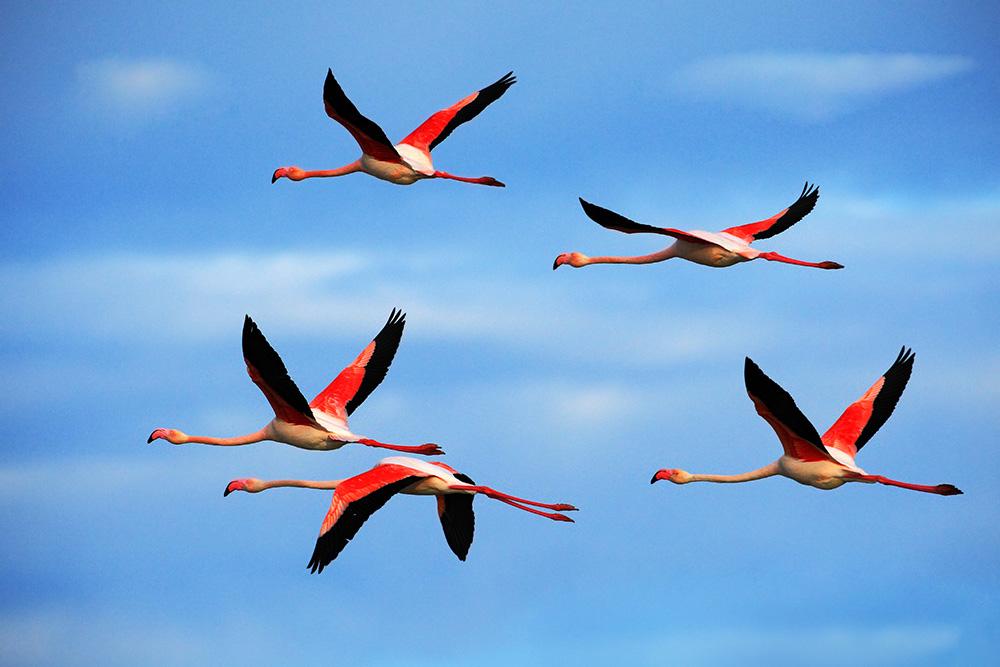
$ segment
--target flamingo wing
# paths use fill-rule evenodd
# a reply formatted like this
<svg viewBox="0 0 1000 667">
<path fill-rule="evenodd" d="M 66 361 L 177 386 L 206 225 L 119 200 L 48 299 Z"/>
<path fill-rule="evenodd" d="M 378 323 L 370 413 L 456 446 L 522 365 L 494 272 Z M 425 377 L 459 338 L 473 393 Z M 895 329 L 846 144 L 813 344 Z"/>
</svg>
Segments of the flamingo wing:
<svg viewBox="0 0 1000 667">
<path fill-rule="evenodd" d="M 710 244 L 711 242 L 683 231 L 670 228 L 661 228 L 636 222 L 608 209 L 593 204 L 579 198 L 582 207 L 587 216 L 605 228 L 625 233 L 651 233 L 670 236 L 679 240 L 702 244 Z"/>
<path fill-rule="evenodd" d="M 440 521 L 449 547 L 461 561 L 465 561 L 473 540 L 475 524 L 475 519 L 473 509 L 474 494 L 459 493 L 457 494 L 442 494 L 437 496 L 437 508 Z M 456 478 L 468 485 L 475 485 L 474 481 L 466 475 L 459 473 L 453 473 Z"/>
<path fill-rule="evenodd" d="M 290 377 L 280 357 L 268 342 L 252 319 L 246 315 L 242 335 L 242 344 L 243 354 L 249 376 L 264 394 L 278 419 L 293 424 L 318 426 L 306 400 Z"/>
<path fill-rule="evenodd" d="M 748 243 L 756 240 L 769 238 L 786 230 L 799 221 L 813 210 L 819 197 L 818 186 L 810 185 L 807 181 L 800 196 L 792 205 L 773 216 L 767 219 L 744 225 L 725 229 L 724 232 L 742 239 Z"/>
<path fill-rule="evenodd" d="M 386 503 L 391 497 L 427 475 L 406 466 L 391 464 L 384 464 L 342 482 L 335 490 L 330 507 L 325 517 L 308 567 L 313 573 L 320 572 L 336 558 L 369 517 Z"/>
<path fill-rule="evenodd" d="M 492 84 L 464 98 L 450 107 L 436 112 L 400 142 L 428 152 L 432 150 L 452 133 L 460 125 L 471 120 L 481 113 L 487 106 L 501 97 L 516 81 L 512 71 L 508 73 Z"/>
<path fill-rule="evenodd" d="M 857 453 L 885 423 L 894 410 L 906 386 L 912 372 L 915 355 L 910 349 L 903 347 L 892 365 L 857 401 L 851 404 L 823 436 L 822 440 L 829 447 L 834 447 L 854 457 Z"/>
<path fill-rule="evenodd" d="M 401 311 L 393 309 L 386 323 L 381 330 L 352 363 L 340 372 L 337 376 L 309 405 L 342 421 L 346 422 L 348 416 L 366 399 L 385 377 L 399 345 L 405 323 L 405 314 Z"/>
<path fill-rule="evenodd" d="M 325 81 L 323 95 L 325 109 L 328 116 L 342 125 L 352 134 L 364 153 L 378 160 L 389 162 L 402 162 L 402 159 L 382 129 L 374 122 L 362 115 L 346 95 L 332 73 L 332 69 L 328 69 L 328 73 Z"/>
<path fill-rule="evenodd" d="M 786 455 L 802 461 L 824 461 L 835 460 L 824 446 L 816 429 L 799 409 L 791 395 L 766 375 L 751 359 L 746 357 L 744 371 L 746 390 L 760 416 L 771 425 L 780 440 Z"/>
</svg>

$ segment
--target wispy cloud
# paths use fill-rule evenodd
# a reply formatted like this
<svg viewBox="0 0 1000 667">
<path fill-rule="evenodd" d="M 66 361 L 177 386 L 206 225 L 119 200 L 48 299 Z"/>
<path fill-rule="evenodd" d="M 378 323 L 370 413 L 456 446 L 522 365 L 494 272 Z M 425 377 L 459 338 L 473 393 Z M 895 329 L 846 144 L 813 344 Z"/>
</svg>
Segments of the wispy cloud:
<svg viewBox="0 0 1000 667">
<path fill-rule="evenodd" d="M 439 339 L 485 339 L 550 351 L 561 357 L 605 357 L 604 341 L 615 337 L 629 353 L 608 363 L 672 363 L 714 354 L 734 338 L 725 325 L 732 313 L 692 315 L 683 304 L 633 322 L 613 306 L 599 311 L 566 297 L 571 284 L 551 282 L 541 287 L 530 281 L 496 281 L 488 277 L 442 274 L 440 267 L 425 267 L 421 261 L 353 253 L 287 252 L 274 254 L 238 253 L 145 256 L 122 254 L 81 259 L 65 258 L 0 265 L 0 280 L 9 288 L 0 294 L 0 305 L 8 313 L 0 333 L 40 331 L 72 337 L 84 332 L 103 340 L 202 341 L 232 336 L 246 308 L 270 332 L 283 332 L 302 336 L 369 335 L 391 306 L 403 306 L 412 320 L 421 322 L 411 335 Z M 747 306 L 743 316 L 756 323 L 755 336 L 775 335 L 775 328 Z M 386 279 L 385 263 L 391 263 L 398 276 Z M 553 332 L 552 321 L 560 322 L 559 332 Z"/>
<path fill-rule="evenodd" d="M 85 104 L 97 111 L 116 118 L 162 116 L 180 108 L 187 102 L 205 91 L 210 81 L 208 73 L 199 65 L 167 59 L 153 59 L 131 60 L 116 58 L 110 58 L 82 63 L 77 68 L 77 83 L 80 94 Z"/>
<path fill-rule="evenodd" d="M 688 65 L 678 72 L 673 81 L 675 88 L 696 96 L 716 99 L 790 116 L 809 122 L 822 121 L 853 110 L 876 99 L 946 79 L 971 69 L 975 63 L 967 57 L 947 55 L 895 54 L 741 53 L 705 59 Z"/>
</svg>

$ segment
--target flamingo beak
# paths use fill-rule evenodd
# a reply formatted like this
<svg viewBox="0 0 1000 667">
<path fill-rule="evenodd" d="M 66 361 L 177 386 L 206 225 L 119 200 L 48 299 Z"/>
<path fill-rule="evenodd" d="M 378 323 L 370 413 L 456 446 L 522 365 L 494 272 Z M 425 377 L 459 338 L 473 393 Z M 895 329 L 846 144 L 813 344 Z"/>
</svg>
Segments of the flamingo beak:
<svg viewBox="0 0 1000 667">
<path fill-rule="evenodd" d="M 552 269 L 555 270 L 560 266 L 566 262 L 566 254 L 557 256 L 553 263 Z"/>
<path fill-rule="evenodd" d="M 242 490 L 246 487 L 238 480 L 234 480 L 229 483 L 226 488 L 224 492 L 224 497 L 228 496 L 231 492 L 238 490 Z"/>
<path fill-rule="evenodd" d="M 653 484 L 661 480 L 669 480 L 672 475 L 673 471 L 668 469 L 661 469 L 655 473 L 650 481 L 650 484 Z"/>
<path fill-rule="evenodd" d="M 271 183 L 273 184 L 280 178 L 286 175 L 286 172 L 284 168 L 280 168 L 274 171 L 272 176 Z"/>
</svg>

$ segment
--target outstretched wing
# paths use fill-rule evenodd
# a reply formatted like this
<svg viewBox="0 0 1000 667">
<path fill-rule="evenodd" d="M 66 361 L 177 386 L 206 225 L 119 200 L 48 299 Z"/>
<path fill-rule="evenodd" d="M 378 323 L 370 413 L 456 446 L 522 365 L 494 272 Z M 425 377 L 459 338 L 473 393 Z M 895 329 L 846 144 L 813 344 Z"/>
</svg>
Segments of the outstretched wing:
<svg viewBox="0 0 1000 667">
<path fill-rule="evenodd" d="M 374 122 L 362 115 L 346 95 L 332 73 L 332 69 L 328 69 L 328 73 L 325 81 L 323 95 L 325 109 L 328 116 L 345 127 L 357 141 L 364 153 L 376 159 L 389 162 L 402 162 L 402 159 L 382 129 Z"/>
<path fill-rule="evenodd" d="M 345 422 L 347 418 L 371 393 L 382 381 L 385 377 L 399 345 L 405 323 L 405 313 L 394 308 L 383 328 L 350 365 L 345 368 L 324 390 L 313 399 L 310 406 Z"/>
<path fill-rule="evenodd" d="M 242 337 L 242 347 L 248 373 L 253 382 L 261 389 L 278 418 L 289 423 L 302 425 L 317 426 L 306 400 L 290 377 L 280 357 L 268 342 L 252 319 L 247 315 L 244 322 Z"/>
<path fill-rule="evenodd" d="M 516 81 L 512 71 L 508 73 L 492 84 L 466 97 L 450 107 L 435 113 L 400 142 L 428 152 L 432 150 L 445 139 L 460 125 L 471 120 L 483 111 L 487 106 L 501 97 Z"/>
<path fill-rule="evenodd" d="M 744 371 L 746 390 L 754 404 L 758 414 L 771 425 L 780 440 L 786 455 L 802 461 L 823 461 L 834 460 L 824 446 L 816 429 L 799 409 L 791 395 L 772 380 L 747 356 Z"/>
<path fill-rule="evenodd" d="M 461 494 L 442 494 L 437 496 L 437 509 L 441 524 L 449 547 L 461 561 L 465 561 L 473 540 L 475 523 L 473 507 L 474 494 L 459 493 Z M 466 484 L 475 485 L 474 481 L 466 475 L 459 473 L 453 473 L 456 478 Z"/>
<path fill-rule="evenodd" d="M 706 240 L 680 230 L 669 228 L 661 228 L 636 222 L 608 209 L 593 204 L 579 198 L 582 207 L 587 216 L 605 228 L 625 233 L 650 233 L 670 236 L 679 240 L 703 244 L 711 244 Z"/>
<path fill-rule="evenodd" d="M 320 572 L 334 560 L 372 514 L 379 509 L 395 494 L 426 475 L 405 466 L 385 464 L 343 481 L 335 490 L 329 510 L 325 517 L 308 567 L 313 573 Z"/>
<path fill-rule="evenodd" d="M 853 458 L 857 453 L 884 424 L 892 413 L 911 375 L 915 355 L 910 349 L 903 347 L 892 365 L 868 390 L 862 397 L 848 407 L 822 438 L 825 445 L 845 452 Z"/>
<path fill-rule="evenodd" d="M 725 229 L 724 232 L 742 239 L 748 243 L 756 240 L 769 238 L 786 230 L 811 212 L 816 204 L 819 194 L 818 186 L 810 185 L 807 181 L 800 196 L 792 205 L 773 216 L 767 219 L 744 225 Z"/>
</svg>

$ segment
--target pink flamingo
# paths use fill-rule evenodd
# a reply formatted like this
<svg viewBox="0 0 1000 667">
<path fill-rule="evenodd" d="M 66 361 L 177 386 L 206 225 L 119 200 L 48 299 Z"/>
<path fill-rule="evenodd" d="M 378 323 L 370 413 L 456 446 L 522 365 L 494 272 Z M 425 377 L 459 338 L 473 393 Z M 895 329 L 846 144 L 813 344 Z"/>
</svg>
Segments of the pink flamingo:
<svg viewBox="0 0 1000 667">
<path fill-rule="evenodd" d="M 336 558 L 369 517 L 397 493 L 437 496 L 437 511 L 449 546 L 460 560 L 465 561 L 473 539 L 474 519 L 472 504 L 475 494 L 482 494 L 522 510 L 557 521 L 574 522 L 563 514 L 539 511 L 525 505 L 561 511 L 573 511 L 578 508 L 567 504 L 548 504 L 524 499 L 478 485 L 469 477 L 440 462 L 423 461 L 406 457 L 388 457 L 368 471 L 347 479 L 326 481 L 286 480 L 267 481 L 251 478 L 232 480 L 226 487 L 224 497 L 237 490 L 254 493 L 277 487 L 292 487 L 334 490 L 330 508 L 325 517 L 308 567 L 314 572 L 320 572 Z"/>
<path fill-rule="evenodd" d="M 825 490 L 835 489 L 848 482 L 878 483 L 937 495 L 955 495 L 963 493 L 950 483 L 931 486 L 906 483 L 867 473 L 854 463 L 857 453 L 883 425 L 892 413 L 910 377 L 915 355 L 904 347 L 888 371 L 873 384 L 863 396 L 851 405 L 821 438 L 815 428 L 799 409 L 790 395 L 769 377 L 748 357 L 745 362 L 745 382 L 747 391 L 759 415 L 772 426 L 785 452 L 778 460 L 757 470 L 737 475 L 692 474 L 678 469 L 660 469 L 650 481 L 667 480 L 679 484 L 700 481 L 726 483 L 743 482 L 781 475 L 805 485 Z"/>
<path fill-rule="evenodd" d="M 517 81 L 511 71 L 492 84 L 464 98 L 452 106 L 435 113 L 398 144 L 393 145 L 379 126 L 361 114 L 348 98 L 329 69 L 322 94 L 327 115 L 342 125 L 351 133 L 362 149 L 362 155 L 358 160 L 339 168 L 328 170 L 305 171 L 295 166 L 281 167 L 273 172 L 272 183 L 283 177 L 296 181 L 316 177 L 336 177 L 360 171 L 396 184 L 408 185 L 422 179 L 439 178 L 500 187 L 505 185 L 491 177 L 472 178 L 457 176 L 434 169 L 430 152 L 460 125 L 474 118 Z"/>
<path fill-rule="evenodd" d="M 759 259 L 825 269 L 843 269 L 842 265 L 833 261 L 809 262 L 789 258 L 774 252 L 761 252 L 749 246 L 753 241 L 772 237 L 786 230 L 812 211 L 819 196 L 818 188 L 806 183 L 800 196 L 793 204 L 770 218 L 741 226 L 729 228 L 717 233 L 697 230 L 686 231 L 670 228 L 660 228 L 636 222 L 609 210 L 579 199 L 587 216 L 603 227 L 626 233 L 653 233 L 672 237 L 677 240 L 664 250 L 646 255 L 625 257 L 609 256 L 592 257 L 576 252 L 560 254 L 553 263 L 553 270 L 564 264 L 577 268 L 593 264 L 611 263 L 618 264 L 647 264 L 677 258 L 712 267 L 728 267 L 738 263 Z"/>
<path fill-rule="evenodd" d="M 227 438 L 188 435 L 176 429 L 156 428 L 149 437 L 148 442 L 163 438 L 173 444 L 197 443 L 226 446 L 244 445 L 267 440 L 280 442 L 310 450 L 334 450 L 351 443 L 426 455 L 444 454 L 437 444 L 429 443 L 418 446 L 404 446 L 385 443 L 351 433 L 346 419 L 383 380 L 394 357 L 402 336 L 405 314 L 394 309 L 384 327 L 368 346 L 311 402 L 307 402 L 289 375 L 281 359 L 248 315 L 245 319 L 242 338 L 243 353 L 249 376 L 263 393 L 274 411 L 276 417 L 260 430 L 249 435 Z"/>
</svg>

